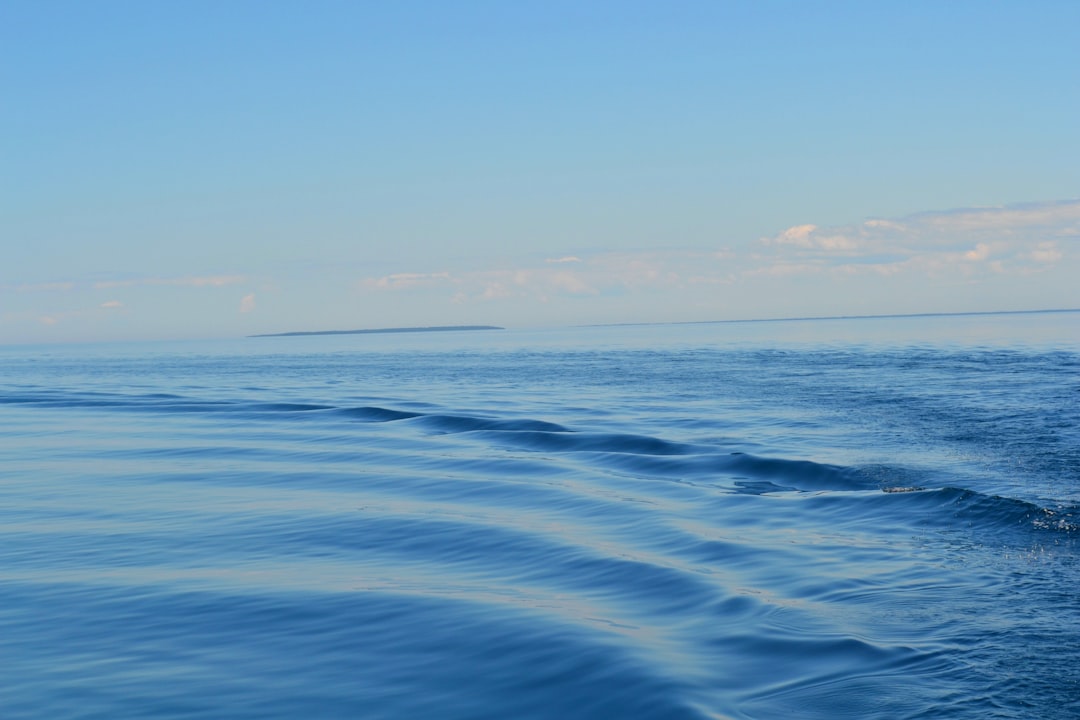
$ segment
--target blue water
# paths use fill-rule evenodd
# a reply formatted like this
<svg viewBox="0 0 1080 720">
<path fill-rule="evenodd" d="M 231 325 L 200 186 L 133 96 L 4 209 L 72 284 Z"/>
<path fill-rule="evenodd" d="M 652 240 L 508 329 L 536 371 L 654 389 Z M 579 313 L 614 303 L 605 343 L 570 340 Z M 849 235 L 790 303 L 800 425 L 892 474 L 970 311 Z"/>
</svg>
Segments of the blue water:
<svg viewBox="0 0 1080 720">
<path fill-rule="evenodd" d="M 1055 718 L 1080 718 L 1080 313 L 623 327 L 0 349 L 0 716 L 7 718 Z"/>
</svg>

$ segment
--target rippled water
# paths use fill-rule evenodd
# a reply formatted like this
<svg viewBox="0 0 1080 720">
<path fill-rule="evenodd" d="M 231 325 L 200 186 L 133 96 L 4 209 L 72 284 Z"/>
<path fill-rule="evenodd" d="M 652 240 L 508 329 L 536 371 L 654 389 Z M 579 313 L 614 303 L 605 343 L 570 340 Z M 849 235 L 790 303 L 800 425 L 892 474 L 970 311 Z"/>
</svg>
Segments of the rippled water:
<svg viewBox="0 0 1080 720">
<path fill-rule="evenodd" d="M 1080 313 L 1033 315 L 628 327 L 425 335 L 250 339 L 230 342 L 0 349 L 0 705 L 3 718 L 230 717 L 507 718 L 1077 718 L 1080 714 Z"/>
</svg>

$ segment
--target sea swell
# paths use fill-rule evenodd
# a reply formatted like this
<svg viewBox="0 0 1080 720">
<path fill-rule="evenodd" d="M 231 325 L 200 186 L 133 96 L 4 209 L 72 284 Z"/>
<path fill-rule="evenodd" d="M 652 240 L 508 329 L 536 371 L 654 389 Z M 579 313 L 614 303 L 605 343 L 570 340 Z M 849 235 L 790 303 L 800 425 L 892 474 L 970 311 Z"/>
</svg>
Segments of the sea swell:
<svg viewBox="0 0 1080 720">
<path fill-rule="evenodd" d="M 839 463 L 764 451 L 736 433 L 714 434 L 724 418 L 618 418 L 586 397 L 535 415 L 521 402 L 483 407 L 443 404 L 428 396 L 396 397 L 233 388 L 228 395 L 196 390 L 126 392 L 20 386 L 0 392 L 3 434 L 16 443 L 3 450 L 1 621 L 9 639 L 0 655 L 11 676 L 0 697 L 12 717 L 106 717 L 141 712 L 162 717 L 294 717 L 300 714 L 377 717 L 532 718 L 814 718 L 1020 717 L 1036 703 L 1040 718 L 1071 717 L 1077 672 L 1049 665 L 1032 647 L 1065 654 L 1080 619 L 1064 578 L 1076 570 L 1077 508 L 1068 501 L 1010 497 L 965 482 L 970 476 L 912 462 Z M 1018 665 L 1038 675 L 1043 701 L 1017 690 L 1009 678 Z M 777 412 L 772 421 L 794 434 L 817 431 L 806 418 Z"/>
<path fill-rule="evenodd" d="M 714 489 L 753 494 L 878 491 L 889 494 L 914 493 L 910 508 L 928 522 L 936 507 L 944 525 L 952 519 L 967 526 L 984 521 L 989 526 L 1011 527 L 1021 525 L 1069 534 L 1076 531 L 1077 506 L 1065 502 L 1044 506 L 1022 499 L 1004 497 L 946 484 L 906 466 L 843 466 L 806 460 L 759 456 L 733 449 L 643 435 L 575 429 L 559 423 L 530 418 L 452 414 L 436 407 L 423 411 L 376 406 L 339 406 L 317 403 L 206 399 L 167 393 L 133 393 L 40 391 L 9 391 L 0 396 L 0 404 L 72 410 L 109 408 L 119 412 L 202 415 L 224 423 L 259 421 L 281 428 L 304 427 L 301 438 L 308 451 L 286 448 L 278 457 L 275 448 L 258 445 L 247 447 L 234 442 L 221 445 L 182 445 L 123 449 L 121 454 L 210 457 L 271 455 L 270 460 L 312 460 L 332 466 L 373 459 L 369 451 L 360 454 L 350 451 L 341 432 L 350 423 L 395 423 L 409 429 L 407 435 L 396 432 L 387 454 L 389 464 L 399 465 L 393 446 L 404 444 L 403 452 L 421 456 L 400 463 L 421 462 L 430 452 L 443 459 L 447 448 L 470 447 L 469 455 L 524 464 L 539 463 L 540 472 L 554 464 L 648 479 L 707 484 Z M 458 436 L 453 446 L 439 443 L 439 436 Z M 366 445 L 363 431 L 350 433 L 350 438 Z"/>
</svg>

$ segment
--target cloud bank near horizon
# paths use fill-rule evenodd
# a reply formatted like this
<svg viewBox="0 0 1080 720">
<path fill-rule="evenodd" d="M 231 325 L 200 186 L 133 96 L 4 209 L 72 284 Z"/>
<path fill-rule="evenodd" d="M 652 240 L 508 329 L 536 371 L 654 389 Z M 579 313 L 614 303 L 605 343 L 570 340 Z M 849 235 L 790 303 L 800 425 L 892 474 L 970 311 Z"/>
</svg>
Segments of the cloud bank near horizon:
<svg viewBox="0 0 1080 720">
<path fill-rule="evenodd" d="M 630 251 L 588 251 L 575 247 L 558 247 L 496 262 L 480 259 L 451 266 L 436 259 L 380 275 L 302 267 L 271 275 L 253 265 L 247 274 L 96 276 L 0 286 L 0 294 L 8 299 L 0 315 L 4 338 L 21 328 L 28 337 L 55 337 L 67 327 L 90 335 L 120 321 L 192 334 L 212 317 L 215 329 L 231 334 L 278 330 L 281 322 L 291 327 L 369 324 L 418 325 L 481 322 L 504 325 L 693 320 L 810 315 L 1067 308 L 1080 305 L 1073 287 L 1080 270 L 1080 200 L 937 211 L 830 226 L 806 221 L 758 238 L 718 239 L 712 247 L 659 247 Z"/>
<path fill-rule="evenodd" d="M 411 292 L 446 296 L 458 304 L 528 297 L 545 303 L 556 295 L 585 296 L 620 295 L 637 292 L 673 291 L 692 287 L 746 284 L 757 278 L 815 275 L 838 279 L 861 275 L 883 278 L 906 278 L 913 282 L 955 279 L 974 281 L 987 274 L 1021 276 L 1045 272 L 1069 258 L 1075 260 L 1075 247 L 1080 241 L 1080 199 L 1062 202 L 928 212 L 892 219 L 873 218 L 857 224 L 823 227 L 807 222 L 742 245 L 720 244 L 716 250 L 656 249 L 633 252 L 578 253 L 515 266 L 466 268 L 454 271 L 422 269 L 361 278 L 356 286 L 362 293 Z"/>
</svg>

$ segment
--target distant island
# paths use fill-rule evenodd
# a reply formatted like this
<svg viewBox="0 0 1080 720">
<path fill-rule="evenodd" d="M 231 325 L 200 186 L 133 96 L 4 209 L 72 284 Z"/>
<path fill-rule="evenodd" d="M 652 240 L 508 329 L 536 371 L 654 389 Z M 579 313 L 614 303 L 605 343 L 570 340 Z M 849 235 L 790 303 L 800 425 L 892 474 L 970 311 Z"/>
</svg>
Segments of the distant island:
<svg viewBox="0 0 1080 720">
<path fill-rule="evenodd" d="M 251 335 L 247 337 L 278 337 L 301 336 L 337 335 L 364 334 L 405 333 L 440 332 L 486 330 L 501 330 L 506 329 L 498 326 L 475 325 L 465 326 L 402 327 L 373 329 L 341 330 L 311 331 L 299 331 Z"/>
<path fill-rule="evenodd" d="M 870 320 L 879 319 L 978 316 L 1071 313 L 1080 312 L 1080 308 L 1063 308 L 1059 309 L 969 311 L 959 312 L 934 312 L 891 314 L 817 316 L 801 316 L 770 318 L 734 319 L 657 322 L 637 322 L 605 323 L 580 325 L 576 327 L 622 327 L 668 325 L 697 325 L 751 323 L 791 322 L 833 320 Z"/>
</svg>

